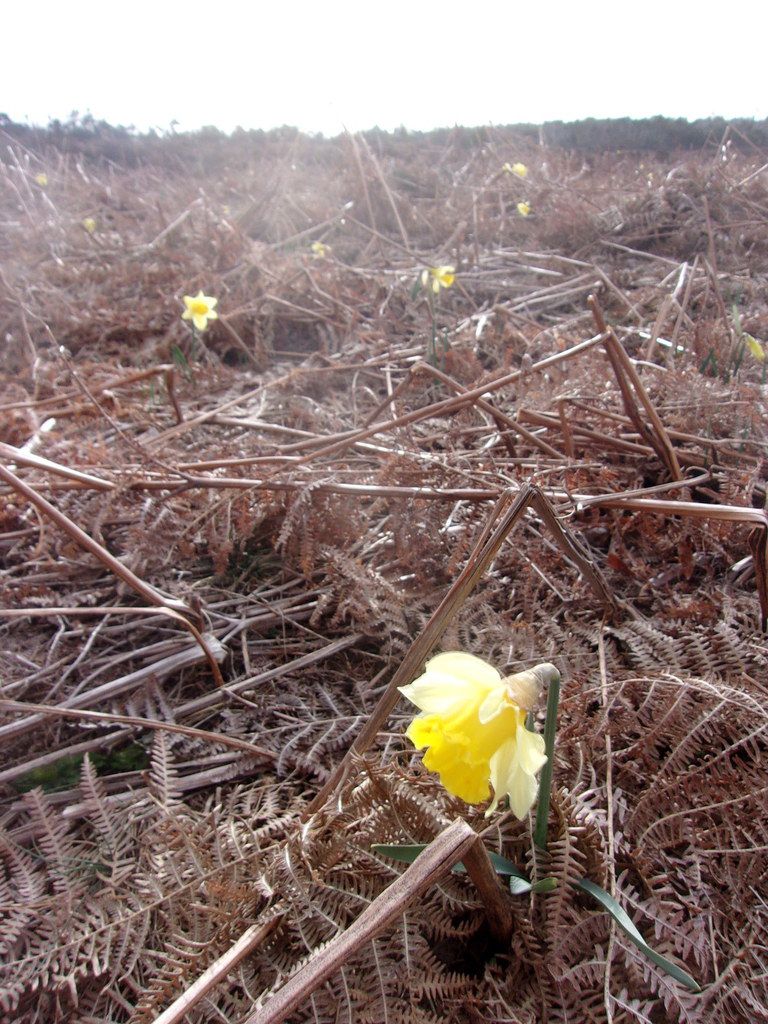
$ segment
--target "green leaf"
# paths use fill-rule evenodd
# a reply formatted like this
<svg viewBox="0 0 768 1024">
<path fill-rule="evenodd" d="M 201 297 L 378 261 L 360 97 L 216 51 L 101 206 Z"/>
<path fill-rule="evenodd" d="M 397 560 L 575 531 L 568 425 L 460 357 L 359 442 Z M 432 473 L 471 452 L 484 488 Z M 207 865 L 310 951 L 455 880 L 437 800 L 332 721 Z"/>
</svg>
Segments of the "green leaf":
<svg viewBox="0 0 768 1024">
<path fill-rule="evenodd" d="M 83 759 L 83 754 L 63 756 L 54 762 L 31 770 L 9 783 L 18 792 L 23 793 L 40 786 L 46 794 L 72 788 L 78 785 Z M 141 770 L 149 765 L 149 757 L 146 749 L 138 743 L 129 743 L 104 753 L 97 751 L 89 754 L 98 776 Z"/>
<path fill-rule="evenodd" d="M 178 345 L 173 344 L 171 348 L 171 353 L 173 361 L 183 370 L 189 370 L 189 365 L 188 360 Z"/>
<path fill-rule="evenodd" d="M 412 863 L 425 848 L 427 844 L 401 845 L 374 844 L 371 849 L 375 852 L 401 862 Z M 523 881 L 530 888 L 530 883 L 526 875 L 521 872 L 511 861 L 496 853 L 489 852 L 488 855 L 497 874 L 512 877 Z M 463 863 L 459 862 L 451 869 L 456 873 L 467 873 Z"/>
<path fill-rule="evenodd" d="M 732 304 L 732 321 L 734 329 L 738 337 L 742 336 L 741 316 L 739 310 L 738 303 L 734 302 Z"/>
<path fill-rule="evenodd" d="M 62 756 L 53 763 L 32 769 L 14 780 L 9 784 L 19 793 L 25 793 L 37 787 L 41 787 L 45 793 L 53 793 L 77 786 L 80 776 L 80 770 L 83 759 L 83 754 Z"/>
<path fill-rule="evenodd" d="M 699 366 L 699 371 L 703 376 L 711 364 L 712 367 L 712 376 L 717 376 L 718 370 L 716 356 L 713 348 L 710 349 L 706 356 Z"/>
<path fill-rule="evenodd" d="M 545 877 L 532 885 L 531 890 L 534 893 L 547 893 L 555 890 L 559 884 L 557 879 L 553 877 Z"/>
<path fill-rule="evenodd" d="M 574 884 L 590 895 L 609 913 L 616 923 L 633 943 L 655 964 L 679 982 L 694 992 L 700 992 L 701 988 L 695 980 L 681 968 L 653 950 L 646 942 L 626 912 L 609 893 L 588 879 L 582 878 Z"/>
<path fill-rule="evenodd" d="M 532 891 L 532 884 L 528 881 L 522 878 L 515 876 L 511 876 L 509 880 L 509 887 L 512 895 L 523 895 Z"/>
<path fill-rule="evenodd" d="M 530 884 L 526 875 L 522 872 L 509 860 L 496 853 L 489 852 L 489 857 L 494 868 L 498 874 L 515 878 L 522 880 Z"/>
<path fill-rule="evenodd" d="M 400 845 L 374 844 L 371 848 L 373 851 L 394 860 L 410 864 L 414 861 L 419 854 L 426 848 L 426 844 Z"/>
</svg>

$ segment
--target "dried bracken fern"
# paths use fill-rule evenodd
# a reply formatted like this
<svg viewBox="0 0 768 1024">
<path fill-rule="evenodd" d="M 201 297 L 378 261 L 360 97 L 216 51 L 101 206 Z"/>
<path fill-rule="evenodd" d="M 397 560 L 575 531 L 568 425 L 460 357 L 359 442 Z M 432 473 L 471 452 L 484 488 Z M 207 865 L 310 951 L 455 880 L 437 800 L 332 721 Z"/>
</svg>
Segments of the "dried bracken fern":
<svg viewBox="0 0 768 1024">
<path fill-rule="evenodd" d="M 384 891 L 403 868 L 371 849 L 377 843 L 428 843 L 458 814 L 534 878 L 557 877 L 553 894 L 514 898 L 512 947 L 496 949 L 473 885 L 457 874 L 442 880 L 306 1000 L 290 1020 L 384 1022 L 680 1022 L 739 1024 L 768 1016 L 766 981 L 766 644 L 759 633 L 760 548 L 747 537 L 766 504 L 764 364 L 743 349 L 743 330 L 764 341 L 768 328 L 764 158 L 735 146 L 685 159 L 540 150 L 530 137 L 488 128 L 481 149 L 459 130 L 415 141 L 398 135 L 311 141 L 289 132 L 232 142 L 226 168 L 216 149 L 170 140 L 139 167 L 11 146 L 3 156 L 2 460 L 137 576 L 188 610 L 218 654 L 224 686 L 214 686 L 203 654 L 177 620 L 140 608 L 122 580 L 9 489 L 0 516 L 4 764 L 0 851 L 0 1017 L 10 1023 L 151 1022 L 256 924 L 275 923 L 270 935 L 186 1014 L 187 1021 L 242 1020 Z M 320 811 L 300 817 L 366 724 L 392 672 L 469 558 L 494 502 L 530 483 L 542 488 L 572 547 L 557 543 L 551 522 L 529 507 L 440 640 L 443 649 L 467 649 L 510 671 L 552 660 L 565 677 L 547 856 L 533 850 L 526 825 L 451 801 L 405 743 L 397 714 Z M 703 984 L 694 995 L 659 973 L 574 883 L 584 874 L 611 891 L 650 942 Z M 680 463 L 678 480 L 643 410 L 634 410 L 583 306 L 594 290 Z M 755 514 L 752 524 L 604 504 L 604 498 L 637 494 L 709 507 L 726 505 Z M 424 265 L 456 264 L 457 283 L 440 295 L 435 353 L 428 309 L 409 289 Z M 221 315 L 195 351 L 180 319 L 182 294 L 216 294 Z M 525 161 L 531 218 L 517 215 L 516 183 L 499 170 L 508 159 Z M 616 601 L 609 610 L 595 598 L 582 556 Z M 45 196 L 33 179 L 44 159 L 50 164 Z M 313 240 L 332 246 L 322 259 L 311 254 Z M 84 209 L 98 224 L 93 235 L 81 226 Z M 45 706 L 32 715 L 8 700 Z"/>
</svg>

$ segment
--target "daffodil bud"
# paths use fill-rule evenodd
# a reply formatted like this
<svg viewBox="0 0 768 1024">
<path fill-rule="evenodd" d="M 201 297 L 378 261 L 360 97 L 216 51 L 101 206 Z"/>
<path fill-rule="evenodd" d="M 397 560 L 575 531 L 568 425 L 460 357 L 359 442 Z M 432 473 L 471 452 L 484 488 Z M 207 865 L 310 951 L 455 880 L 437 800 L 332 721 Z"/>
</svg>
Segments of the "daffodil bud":
<svg viewBox="0 0 768 1024">
<path fill-rule="evenodd" d="M 534 711 L 540 703 L 543 691 L 549 685 L 553 678 L 559 677 L 559 673 L 555 666 L 550 663 L 544 663 L 532 669 L 526 670 L 503 678 L 502 683 L 506 687 L 510 698 L 521 708 L 527 711 Z"/>
</svg>

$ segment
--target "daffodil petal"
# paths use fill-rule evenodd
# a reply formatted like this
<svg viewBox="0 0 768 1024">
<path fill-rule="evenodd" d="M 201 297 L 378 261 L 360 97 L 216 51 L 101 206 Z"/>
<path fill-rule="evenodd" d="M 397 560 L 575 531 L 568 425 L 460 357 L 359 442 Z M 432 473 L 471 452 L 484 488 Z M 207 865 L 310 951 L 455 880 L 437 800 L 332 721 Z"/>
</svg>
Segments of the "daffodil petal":
<svg viewBox="0 0 768 1024">
<path fill-rule="evenodd" d="M 545 744 L 543 737 L 537 733 L 530 731 L 523 724 L 517 726 L 516 735 L 517 757 L 520 768 L 530 775 L 534 775 L 546 763 Z"/>
<path fill-rule="evenodd" d="M 501 679 L 498 671 L 478 657 L 462 652 L 445 652 L 427 661 L 424 674 L 410 684 L 399 688 L 400 693 L 423 712 L 448 715 L 464 704 L 472 704 L 484 699 L 487 691 L 499 687 Z"/>
<path fill-rule="evenodd" d="M 538 791 L 538 782 L 536 778 L 521 771 L 516 771 L 509 782 L 507 791 L 510 803 L 510 808 L 519 820 L 524 819 L 535 802 Z"/>
<path fill-rule="evenodd" d="M 492 689 L 481 703 L 478 710 L 478 715 L 480 723 L 484 725 L 491 721 L 498 716 L 507 704 L 505 699 L 506 691 L 506 687 L 501 685 Z"/>
<path fill-rule="evenodd" d="M 422 711 L 428 714 L 450 714 L 458 707 L 476 700 L 474 686 L 468 681 L 434 671 L 428 671 L 412 683 L 399 689 L 400 693 Z"/>
<path fill-rule="evenodd" d="M 743 337 L 748 348 L 752 356 L 757 360 L 761 362 L 765 361 L 766 356 L 762 346 L 759 341 L 749 334 L 745 333 Z"/>
<path fill-rule="evenodd" d="M 426 671 L 438 671 L 444 674 L 470 682 L 481 687 L 492 687 L 498 685 L 501 680 L 501 675 L 495 668 L 477 656 L 464 652 L 451 651 L 438 654 L 427 662 L 425 667 Z"/>
<path fill-rule="evenodd" d="M 535 801 L 538 788 L 538 781 L 520 767 L 518 745 L 515 738 L 511 737 L 503 743 L 490 759 L 490 780 L 494 790 L 494 800 L 485 815 L 489 815 L 496 807 L 503 796 L 508 795 L 513 813 L 521 820 L 525 817 Z"/>
<path fill-rule="evenodd" d="M 207 319 L 205 315 L 198 314 L 194 314 L 192 318 L 193 323 L 196 329 L 200 331 L 205 331 L 207 324 Z"/>
</svg>

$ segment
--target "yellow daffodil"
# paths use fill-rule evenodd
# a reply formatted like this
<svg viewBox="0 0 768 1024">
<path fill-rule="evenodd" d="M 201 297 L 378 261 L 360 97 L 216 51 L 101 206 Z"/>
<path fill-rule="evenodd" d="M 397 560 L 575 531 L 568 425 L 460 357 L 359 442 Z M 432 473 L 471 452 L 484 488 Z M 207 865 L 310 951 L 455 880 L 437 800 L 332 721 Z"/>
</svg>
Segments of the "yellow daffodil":
<svg viewBox="0 0 768 1024">
<path fill-rule="evenodd" d="M 751 354 L 757 361 L 761 362 L 765 361 L 766 357 L 765 352 L 760 342 L 750 334 L 744 332 L 743 338 L 746 345 Z"/>
<path fill-rule="evenodd" d="M 531 207 L 526 201 L 522 201 L 517 203 L 517 210 L 521 217 L 528 217 L 531 212 Z"/>
<path fill-rule="evenodd" d="M 201 289 L 195 297 L 185 295 L 183 298 L 186 308 L 181 318 L 185 320 L 191 320 L 195 328 L 202 333 L 207 327 L 208 321 L 218 319 L 218 314 L 214 309 L 219 299 L 204 295 Z"/>
<path fill-rule="evenodd" d="M 311 244 L 310 248 L 312 253 L 315 258 L 323 258 L 329 255 L 331 251 L 331 247 L 323 242 L 316 240 Z"/>
<path fill-rule="evenodd" d="M 526 709 L 535 705 L 541 680 L 557 670 L 548 665 L 505 678 L 493 667 L 479 658 L 463 652 L 447 652 L 436 656 L 427 663 L 424 674 L 408 685 L 400 688 L 401 693 L 422 712 L 413 721 L 405 733 L 417 748 L 427 748 L 423 761 L 426 768 L 439 774 L 442 785 L 452 794 L 469 803 L 478 803 L 488 798 L 493 786 L 493 800 L 485 816 L 491 814 L 505 795 L 509 797 L 511 809 L 520 820 L 525 817 L 536 799 L 538 788 L 536 774 L 546 761 L 544 738 L 526 728 Z"/>
<path fill-rule="evenodd" d="M 528 173 L 528 169 L 526 165 L 520 162 L 518 162 L 511 164 L 507 162 L 503 166 L 502 170 L 508 174 L 512 174 L 521 178 L 526 178 Z"/>
<path fill-rule="evenodd" d="M 97 224 L 94 218 L 90 217 L 87 217 L 82 220 L 82 226 L 89 234 L 93 234 L 96 230 Z"/>
<path fill-rule="evenodd" d="M 37 184 L 41 187 L 46 187 L 48 183 L 48 178 L 46 174 L 41 172 L 35 176 L 35 180 Z"/>
<path fill-rule="evenodd" d="M 451 287 L 455 280 L 455 270 L 453 266 L 447 265 L 423 269 L 421 276 L 421 283 L 423 288 L 430 288 L 435 294 L 439 293 L 441 287 L 446 288 Z"/>
</svg>

